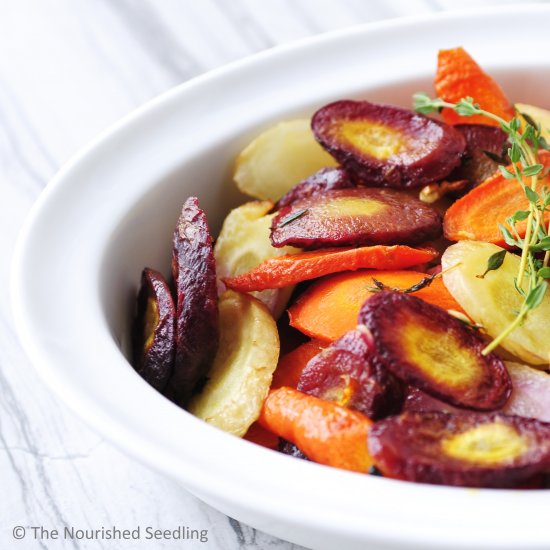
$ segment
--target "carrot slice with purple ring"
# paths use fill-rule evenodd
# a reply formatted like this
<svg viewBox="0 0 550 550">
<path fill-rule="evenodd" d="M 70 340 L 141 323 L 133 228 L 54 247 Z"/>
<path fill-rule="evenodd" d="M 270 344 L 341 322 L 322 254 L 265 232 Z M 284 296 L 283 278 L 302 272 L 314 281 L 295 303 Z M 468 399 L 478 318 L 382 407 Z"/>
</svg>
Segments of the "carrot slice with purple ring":
<svg viewBox="0 0 550 550">
<path fill-rule="evenodd" d="M 369 451 L 376 465 L 386 477 L 425 483 L 472 487 L 514 487 L 547 470 L 550 465 L 550 424 L 533 419 L 495 413 L 464 413 L 459 415 L 434 411 L 430 412 L 408 412 L 375 423 L 369 432 L 368 443 Z"/>
<path fill-rule="evenodd" d="M 167 387 L 167 396 L 182 406 L 186 406 L 194 390 L 204 379 L 216 353 L 219 341 L 218 312 L 218 298 L 212 241 L 205 213 L 199 208 L 198 199 L 191 196 L 184 204 L 173 237 L 172 271 L 176 289 L 176 352 L 174 370 Z"/>
<path fill-rule="evenodd" d="M 170 289 L 162 274 L 155 270 L 146 267 L 142 272 L 141 285 L 137 300 L 137 312 L 132 331 L 133 365 L 136 371 L 151 385 L 159 391 L 163 390 L 172 372 L 175 352 L 175 321 L 176 313 Z"/>
<path fill-rule="evenodd" d="M 466 179 L 471 184 L 462 194 L 481 183 L 497 171 L 499 163 L 496 159 L 501 159 L 503 164 L 508 164 L 507 157 L 507 136 L 504 131 L 497 127 L 483 124 L 458 124 L 453 127 L 463 134 L 466 142 L 466 149 L 462 163 L 449 176 L 449 181 Z"/>
<path fill-rule="evenodd" d="M 404 395 L 403 384 L 392 374 L 372 361 L 373 343 L 371 333 L 360 325 L 355 329 L 348 332 L 314 357 L 308 362 L 301 374 L 297 388 L 300 391 L 360 412 L 372 419 L 380 418 L 400 411 Z"/>
<path fill-rule="evenodd" d="M 498 409 L 506 403 L 512 391 L 511 379 L 502 361 L 495 354 L 481 355 L 486 344 L 479 335 L 444 310 L 413 296 L 401 293 L 384 291 L 374 296 L 364 304 L 359 315 L 359 322 L 364 324 L 372 333 L 375 349 L 374 362 L 382 368 L 386 368 L 403 381 L 419 388 L 433 396 L 458 407 L 487 411 Z"/>
<path fill-rule="evenodd" d="M 273 220 L 271 228 L 271 241 L 274 247 L 289 245 L 312 249 L 333 246 L 389 245 L 397 244 L 414 245 L 438 238 L 442 231 L 442 222 L 439 214 L 436 210 L 410 195 L 390 189 L 363 188 L 327 190 L 322 196 L 313 196 L 297 200 L 280 210 Z"/>
<path fill-rule="evenodd" d="M 337 189 L 345 189 L 355 187 L 355 183 L 350 179 L 346 171 L 341 168 L 328 167 L 322 169 L 296 185 L 279 200 L 275 206 L 276 211 L 291 204 L 297 200 L 321 195 L 330 190 Z"/>
<path fill-rule="evenodd" d="M 376 104 L 365 101 L 342 100 L 327 105 L 316 112 L 312 119 L 312 129 L 316 138 L 326 150 L 344 166 L 348 172 L 366 185 L 402 188 L 414 188 L 443 179 L 459 164 L 465 149 L 465 140 L 461 133 L 450 126 L 400 107 Z"/>
</svg>

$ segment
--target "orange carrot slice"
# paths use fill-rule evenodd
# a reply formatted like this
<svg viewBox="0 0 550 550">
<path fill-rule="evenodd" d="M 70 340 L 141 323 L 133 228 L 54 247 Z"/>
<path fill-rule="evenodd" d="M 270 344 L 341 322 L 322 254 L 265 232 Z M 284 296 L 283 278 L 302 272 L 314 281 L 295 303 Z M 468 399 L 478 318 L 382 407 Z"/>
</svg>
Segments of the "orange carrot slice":
<svg viewBox="0 0 550 550">
<path fill-rule="evenodd" d="M 373 277 L 392 288 L 409 288 L 428 275 L 413 271 L 374 271 L 370 270 L 334 275 L 316 283 L 305 292 L 289 310 L 290 325 L 309 336 L 324 341 L 334 341 L 356 327 L 360 310 L 365 301 L 375 293 L 369 290 L 373 285 Z M 463 312 L 463 310 L 447 290 L 441 279 L 437 278 L 428 286 L 414 293 L 415 296 L 444 309 L 451 309 Z"/>
<path fill-rule="evenodd" d="M 433 260 L 438 256 L 438 252 L 431 248 L 413 248 L 401 245 L 390 246 L 379 245 L 370 247 L 327 249 L 288 255 L 267 259 L 249 272 L 235 277 L 222 279 L 228 288 L 244 292 L 255 291 L 290 286 L 302 281 L 316 278 L 333 273 L 344 271 L 352 271 L 362 268 L 389 269 L 401 269 L 429 262 Z"/>
<path fill-rule="evenodd" d="M 511 119 L 514 115 L 514 110 L 498 83 L 479 66 L 476 62 L 462 47 L 439 51 L 437 70 L 435 80 L 435 90 L 437 96 L 449 102 L 455 103 L 466 97 L 472 97 L 482 108 L 507 120 Z M 449 124 L 467 123 L 478 124 L 485 124 L 498 126 L 498 123 L 482 116 L 462 117 L 451 109 L 444 109 L 442 113 L 443 120 Z"/>
<path fill-rule="evenodd" d="M 288 387 L 283 387 L 270 392 L 263 406 L 259 421 L 263 426 L 285 439 L 292 442 L 310 459 L 319 463 L 339 468 L 366 473 L 373 464 L 367 445 L 367 438 L 372 422 L 366 416 L 331 402 L 307 395 Z"/>
<path fill-rule="evenodd" d="M 292 351 L 282 356 L 274 373 L 271 388 L 276 389 L 283 386 L 287 386 L 295 388 L 297 387 L 302 371 L 309 361 L 326 347 L 326 343 L 316 340 L 311 340 L 302 344 Z"/>
<path fill-rule="evenodd" d="M 492 243 L 502 246 L 507 246 L 499 229 L 498 224 L 506 225 L 506 219 L 519 210 L 528 210 L 529 203 L 522 188 L 516 180 L 507 180 L 501 173 L 497 172 L 454 203 L 447 211 L 444 217 L 444 234 L 447 239 L 455 241 L 462 240 L 474 240 Z M 539 160 L 546 168 L 550 167 L 550 153 L 543 151 L 539 151 Z M 521 237 L 525 235 L 526 221 L 516 223 L 515 227 Z M 550 185 L 550 178 L 539 181 L 539 186 Z M 546 213 L 546 222 L 550 218 L 550 214 Z"/>
<path fill-rule="evenodd" d="M 257 422 L 254 422 L 243 437 L 243 439 L 273 450 L 278 450 L 279 444 L 279 436 L 270 431 Z"/>
</svg>

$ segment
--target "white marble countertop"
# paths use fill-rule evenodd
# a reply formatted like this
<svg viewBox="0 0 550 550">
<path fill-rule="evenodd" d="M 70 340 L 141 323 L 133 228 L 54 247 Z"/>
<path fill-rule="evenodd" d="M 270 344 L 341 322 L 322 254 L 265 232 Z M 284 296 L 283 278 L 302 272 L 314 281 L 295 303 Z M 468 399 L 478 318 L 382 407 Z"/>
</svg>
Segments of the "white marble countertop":
<svg viewBox="0 0 550 550">
<path fill-rule="evenodd" d="M 146 101 L 173 86 L 221 64 L 288 41 L 342 27 L 378 19 L 507 2 L 432 0 L 156 0 L 1 0 L 0 5 L 0 201 L 0 409 L 0 548 L 5 549 L 185 548 L 234 549 L 292 548 L 296 547 L 240 524 L 207 506 L 170 480 L 128 458 L 84 425 L 44 387 L 27 360 L 14 333 L 9 302 L 9 267 L 16 236 L 30 207 L 57 169 L 101 130 Z M 77 541 L 34 538 L 32 526 L 62 531 L 66 526 L 82 529 L 153 527 L 172 530 L 181 525 L 208 530 L 208 542 L 186 541 Z M 14 540 L 13 530 L 17 525 L 27 528 L 24 540 Z"/>
</svg>

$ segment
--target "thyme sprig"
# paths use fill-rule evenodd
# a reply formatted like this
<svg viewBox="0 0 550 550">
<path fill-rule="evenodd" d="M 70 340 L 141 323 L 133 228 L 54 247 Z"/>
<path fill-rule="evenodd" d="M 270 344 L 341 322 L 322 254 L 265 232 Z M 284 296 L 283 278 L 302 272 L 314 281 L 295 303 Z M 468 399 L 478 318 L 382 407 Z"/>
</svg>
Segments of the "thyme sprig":
<svg viewBox="0 0 550 550">
<path fill-rule="evenodd" d="M 406 294 L 417 292 L 431 285 L 434 280 L 443 276 L 444 274 L 462 264 L 459 262 L 446 269 L 425 277 L 416 283 L 409 287 L 404 288 L 402 287 L 392 287 L 373 277 L 371 277 L 374 286 L 366 288 L 370 292 L 374 292 L 389 291 L 398 292 Z"/>
<path fill-rule="evenodd" d="M 502 130 L 507 134 L 509 147 L 507 153 L 511 161 L 511 169 L 499 164 L 499 169 L 504 178 L 517 181 L 522 188 L 529 203 L 529 210 L 518 210 L 506 220 L 506 225 L 500 224 L 499 228 L 507 245 L 521 248 L 520 267 L 513 283 L 523 300 L 514 320 L 482 350 L 484 355 L 492 351 L 516 328 L 522 324 L 529 312 L 540 305 L 548 287 L 546 280 L 550 278 L 550 228 L 545 223 L 545 213 L 550 211 L 550 192 L 546 186 L 540 188 L 539 180 L 545 177 L 548 172 L 538 158 L 539 149 L 550 150 L 550 147 L 541 133 L 541 126 L 528 115 L 520 113 L 508 121 L 497 115 L 483 109 L 468 96 L 455 103 L 448 102 L 438 98 L 430 98 L 426 93 L 418 93 L 413 95 L 414 109 L 423 114 L 429 114 L 447 107 L 462 116 L 480 115 L 497 122 Z M 520 236 L 515 224 L 526 221 L 526 229 L 524 237 Z M 544 257 L 538 257 L 544 251 Z"/>
<path fill-rule="evenodd" d="M 423 278 L 415 284 L 407 288 L 397 287 L 392 287 L 373 277 L 371 278 L 374 286 L 366 288 L 370 292 L 390 291 L 403 293 L 407 294 L 417 292 L 422 289 L 428 287 L 434 280 L 436 278 L 441 276 L 441 273 L 437 273 Z"/>
</svg>

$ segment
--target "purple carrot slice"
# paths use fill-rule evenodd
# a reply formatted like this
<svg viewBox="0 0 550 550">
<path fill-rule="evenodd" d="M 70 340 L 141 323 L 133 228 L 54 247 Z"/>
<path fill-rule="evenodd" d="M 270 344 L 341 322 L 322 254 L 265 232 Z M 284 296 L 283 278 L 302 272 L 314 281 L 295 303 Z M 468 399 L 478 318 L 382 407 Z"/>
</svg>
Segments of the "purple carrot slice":
<svg viewBox="0 0 550 550">
<path fill-rule="evenodd" d="M 150 268 L 145 268 L 142 273 L 141 284 L 137 299 L 137 312 L 132 329 L 133 365 L 136 371 L 151 385 L 159 391 L 163 390 L 172 372 L 175 352 L 175 322 L 176 312 L 170 289 L 162 274 Z"/>
<path fill-rule="evenodd" d="M 377 419 L 400 411 L 403 400 L 403 384 L 388 371 L 372 362 L 373 346 L 372 335 L 360 324 L 356 329 L 348 332 L 310 360 L 303 370 L 297 387 L 299 391 L 327 400 L 360 412 L 373 419 Z"/>
<path fill-rule="evenodd" d="M 400 188 L 414 188 L 443 179 L 459 164 L 465 149 L 465 140 L 461 133 L 449 125 L 399 107 L 376 104 L 365 101 L 342 100 L 327 105 L 316 112 L 312 119 L 312 129 L 318 142 L 352 175 L 367 185 Z"/>
<path fill-rule="evenodd" d="M 482 355 L 485 343 L 478 334 L 442 309 L 409 294 L 383 291 L 370 298 L 363 306 L 359 315 L 359 322 L 364 324 L 372 333 L 375 349 L 373 361 L 382 368 L 386 368 L 406 383 L 417 387 L 429 394 L 455 406 L 482 411 L 495 410 L 503 406 L 509 398 L 512 391 L 511 379 L 502 361 L 494 354 Z"/>
<path fill-rule="evenodd" d="M 403 406 L 403 412 L 421 412 L 438 411 L 459 414 L 467 412 L 467 409 L 462 409 L 455 407 L 428 394 L 414 386 L 408 386 L 406 390 Z"/>
<path fill-rule="evenodd" d="M 217 350 L 219 337 L 217 294 L 215 264 L 212 246 L 212 241 L 205 214 L 199 207 L 197 198 L 191 196 L 185 203 L 177 223 L 173 238 L 172 272 L 176 289 L 176 350 L 174 370 L 168 384 L 166 395 L 182 406 L 186 406 L 195 388 L 204 381 Z"/>
<path fill-rule="evenodd" d="M 369 433 L 368 443 L 370 452 L 376 465 L 386 477 L 425 483 L 472 487 L 514 487 L 547 470 L 550 466 L 550 424 L 533 419 L 495 413 L 463 413 L 458 415 L 441 412 L 406 412 L 401 415 L 382 420 L 374 424 Z"/>
<path fill-rule="evenodd" d="M 327 191 L 335 189 L 344 189 L 356 187 L 349 177 L 347 173 L 343 168 L 323 168 L 305 180 L 299 183 L 283 196 L 276 204 L 275 209 L 278 210 L 300 199 L 306 199 L 310 197 L 322 195 Z"/>
<path fill-rule="evenodd" d="M 499 412 L 504 414 L 532 418 L 545 422 L 550 422 L 550 376 L 547 372 L 516 363 L 506 362 L 505 365 L 509 373 L 512 382 L 513 390 L 509 399 Z M 439 411 L 457 413 L 464 413 L 465 409 L 459 409 L 429 395 L 415 387 L 409 386 L 406 391 L 406 395 L 402 411 Z"/>
<path fill-rule="evenodd" d="M 503 164 L 509 164 L 506 151 L 507 137 L 504 131 L 497 127 L 479 124 L 460 124 L 453 127 L 464 136 L 466 143 L 465 154 L 461 163 L 449 176 L 448 180 L 465 180 L 469 181 L 469 186 L 461 190 L 460 194 L 464 194 L 484 181 L 497 171 L 499 163 L 496 159 L 500 158 Z"/>
<path fill-rule="evenodd" d="M 442 231 L 441 216 L 435 209 L 404 193 L 393 190 L 361 187 L 353 189 L 328 190 L 321 196 L 314 196 L 296 200 L 290 205 L 282 208 L 273 219 L 271 229 L 271 242 L 276 248 L 288 245 L 311 249 L 335 246 L 390 245 L 398 244 L 414 245 L 438 238 Z"/>
</svg>

